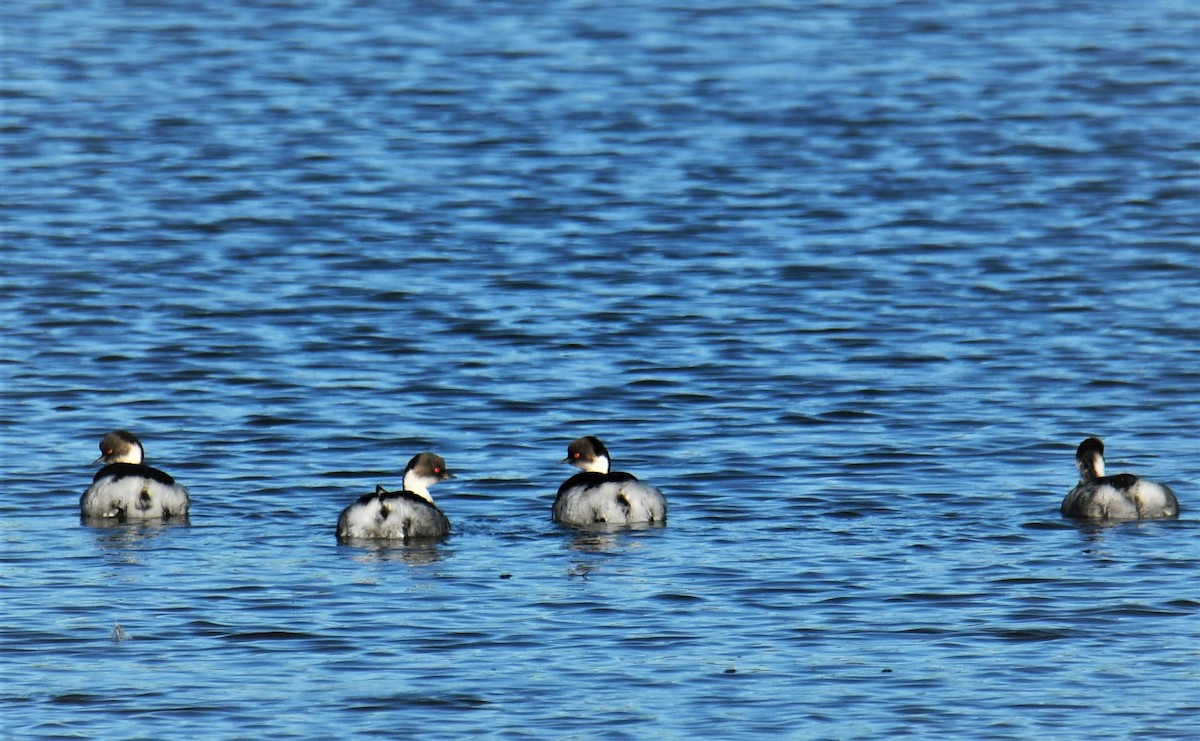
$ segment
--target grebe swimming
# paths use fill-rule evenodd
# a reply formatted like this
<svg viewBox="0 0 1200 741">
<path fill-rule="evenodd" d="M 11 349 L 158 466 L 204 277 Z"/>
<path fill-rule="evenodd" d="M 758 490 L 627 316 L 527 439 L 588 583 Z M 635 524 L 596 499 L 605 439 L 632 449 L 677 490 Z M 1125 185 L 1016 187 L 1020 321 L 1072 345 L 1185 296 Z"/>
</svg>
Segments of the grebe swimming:
<svg viewBox="0 0 1200 741">
<path fill-rule="evenodd" d="M 378 484 L 374 493 L 364 495 L 341 512 L 337 525 L 336 533 L 339 540 L 356 539 L 391 539 L 407 541 L 413 539 L 432 539 L 445 537 L 451 531 L 448 519 L 435 504 L 428 490 L 429 486 L 455 476 L 447 470 L 443 457 L 427 452 L 414 456 L 409 462 L 403 474 L 402 491 L 388 491 Z"/>
<path fill-rule="evenodd" d="M 188 490 L 163 471 L 144 465 L 144 448 L 136 436 L 126 430 L 116 430 L 106 435 L 99 444 L 101 456 L 92 463 L 106 463 L 95 475 L 92 484 L 80 498 L 81 513 L 84 517 L 113 518 L 120 520 L 143 520 L 186 516 L 190 505 Z"/>
<path fill-rule="evenodd" d="M 641 523 L 664 524 L 667 516 L 667 504 L 660 490 L 641 482 L 629 473 L 611 471 L 611 459 L 603 443 L 595 436 L 586 436 L 573 441 L 568 447 L 567 457 L 562 461 L 580 468 L 582 472 L 574 475 L 561 485 L 552 508 L 552 520 L 572 526 L 583 526 L 599 523 L 626 525 Z"/>
<path fill-rule="evenodd" d="M 1063 516 L 1093 520 L 1128 520 L 1178 517 L 1179 507 L 1176 498 L 1170 488 L 1126 473 L 1105 477 L 1104 446 L 1099 438 L 1089 437 L 1077 447 L 1076 462 L 1080 477 L 1079 481 L 1063 500 L 1060 510 Z"/>
</svg>

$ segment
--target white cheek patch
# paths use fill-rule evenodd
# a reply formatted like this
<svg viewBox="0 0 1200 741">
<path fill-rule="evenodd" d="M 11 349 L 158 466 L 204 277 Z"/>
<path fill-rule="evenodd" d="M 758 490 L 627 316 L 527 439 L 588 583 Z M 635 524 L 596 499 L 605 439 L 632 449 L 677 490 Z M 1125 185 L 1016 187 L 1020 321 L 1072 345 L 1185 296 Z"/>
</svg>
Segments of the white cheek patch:
<svg viewBox="0 0 1200 741">
<path fill-rule="evenodd" d="M 409 472 L 403 479 L 403 488 L 421 497 L 431 504 L 435 504 L 428 488 L 429 486 L 437 483 L 440 479 L 433 477 L 420 475 L 414 472 Z"/>
<path fill-rule="evenodd" d="M 114 455 L 105 461 L 107 463 L 122 463 L 143 464 L 144 460 L 144 450 L 139 444 L 130 446 L 127 450 Z"/>
<path fill-rule="evenodd" d="M 589 472 L 604 473 L 609 473 L 611 466 L 610 460 L 607 456 L 599 455 L 593 460 L 578 466 L 585 471 Z"/>
</svg>

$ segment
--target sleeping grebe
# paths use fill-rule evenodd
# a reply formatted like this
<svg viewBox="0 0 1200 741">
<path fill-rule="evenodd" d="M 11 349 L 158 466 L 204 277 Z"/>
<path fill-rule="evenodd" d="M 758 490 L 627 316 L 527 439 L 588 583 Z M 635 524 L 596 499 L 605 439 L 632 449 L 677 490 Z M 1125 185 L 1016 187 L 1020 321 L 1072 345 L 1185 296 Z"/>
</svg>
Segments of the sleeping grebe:
<svg viewBox="0 0 1200 741">
<path fill-rule="evenodd" d="M 1179 517 L 1178 503 L 1172 491 L 1167 486 L 1144 480 L 1132 474 L 1124 473 L 1112 476 L 1104 476 L 1104 445 L 1098 438 L 1089 437 L 1077 447 L 1076 462 L 1080 478 L 1077 484 L 1064 499 L 1060 509 L 1062 516 L 1093 520 L 1126 520 Z"/>
<path fill-rule="evenodd" d="M 336 529 L 338 540 L 357 539 L 393 539 L 400 540 L 442 538 L 450 532 L 450 524 L 447 518 L 435 504 L 428 490 L 429 486 L 455 476 L 447 470 L 443 457 L 427 452 L 412 457 L 404 472 L 401 491 L 388 491 L 378 484 L 374 493 L 364 495 L 341 512 Z"/>
<path fill-rule="evenodd" d="M 561 463 L 568 463 L 583 470 L 560 485 L 552 510 L 552 520 L 572 526 L 583 526 L 599 523 L 626 525 L 640 523 L 664 524 L 667 516 L 667 504 L 661 492 L 655 488 L 639 481 L 631 474 L 623 472 L 611 472 L 611 459 L 603 443 L 595 436 L 584 436 L 569 444 L 567 456 Z"/>
<path fill-rule="evenodd" d="M 92 463 L 106 463 L 95 475 L 92 484 L 80 498 L 81 514 L 85 517 L 114 518 L 122 521 L 167 518 L 187 515 L 190 504 L 187 488 L 176 483 L 172 477 L 160 470 L 144 465 L 144 448 L 136 436 L 126 430 L 116 430 L 105 436 L 99 444 L 101 456 Z"/>
</svg>

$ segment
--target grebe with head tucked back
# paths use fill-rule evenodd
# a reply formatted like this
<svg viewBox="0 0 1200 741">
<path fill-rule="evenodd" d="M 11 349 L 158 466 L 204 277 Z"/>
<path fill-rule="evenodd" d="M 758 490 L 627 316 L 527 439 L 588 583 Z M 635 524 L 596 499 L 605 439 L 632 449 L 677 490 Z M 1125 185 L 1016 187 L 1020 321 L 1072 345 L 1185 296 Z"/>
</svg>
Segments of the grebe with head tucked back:
<svg viewBox="0 0 1200 741">
<path fill-rule="evenodd" d="M 580 468 L 582 472 L 574 475 L 561 485 L 552 508 L 552 520 L 572 526 L 584 526 L 599 523 L 625 525 L 643 523 L 664 524 L 667 516 L 667 504 L 660 490 L 641 482 L 629 473 L 611 471 L 611 459 L 603 443 L 595 436 L 586 436 L 573 441 L 568 447 L 567 457 L 562 461 Z"/>
<path fill-rule="evenodd" d="M 101 456 L 92 463 L 106 463 L 95 475 L 92 484 L 80 498 L 81 514 L 85 517 L 112 518 L 120 520 L 145 520 L 187 515 L 190 504 L 187 488 L 176 483 L 172 477 L 160 470 L 144 465 L 144 448 L 136 436 L 124 430 L 116 430 L 105 436 L 100 443 Z"/>
<path fill-rule="evenodd" d="M 1105 477 L 1104 446 L 1099 438 L 1089 437 L 1077 447 L 1076 462 L 1080 477 L 1079 481 L 1063 500 L 1060 510 L 1063 516 L 1093 520 L 1128 520 L 1178 517 L 1179 507 L 1176 498 L 1170 488 L 1126 473 Z"/>
<path fill-rule="evenodd" d="M 450 526 L 448 519 L 435 504 L 428 490 L 429 486 L 455 476 L 447 470 L 443 457 L 427 452 L 416 455 L 409 461 L 403 476 L 403 491 L 388 491 L 377 485 L 374 493 L 364 495 L 341 512 L 336 529 L 338 540 L 361 539 L 386 539 L 401 540 L 442 538 L 449 534 Z"/>
</svg>

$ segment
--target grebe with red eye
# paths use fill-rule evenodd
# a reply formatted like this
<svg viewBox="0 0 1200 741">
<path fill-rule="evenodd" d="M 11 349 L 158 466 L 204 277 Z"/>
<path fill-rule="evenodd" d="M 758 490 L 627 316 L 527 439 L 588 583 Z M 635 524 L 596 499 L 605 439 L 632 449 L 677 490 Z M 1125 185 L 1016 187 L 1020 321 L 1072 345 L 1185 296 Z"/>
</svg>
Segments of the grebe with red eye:
<svg viewBox="0 0 1200 741">
<path fill-rule="evenodd" d="M 101 456 L 92 463 L 106 463 L 95 475 L 92 484 L 80 498 L 81 514 L 85 517 L 115 519 L 119 521 L 157 519 L 186 516 L 190 505 L 188 490 L 163 471 L 144 465 L 144 448 L 136 436 L 124 430 L 116 430 L 105 436 L 100 443 Z"/>
<path fill-rule="evenodd" d="M 1129 520 L 1179 517 L 1178 501 L 1169 487 L 1126 473 L 1105 477 L 1104 446 L 1099 438 L 1089 437 L 1077 447 L 1076 462 L 1080 477 L 1079 481 L 1062 502 L 1060 511 L 1063 516 L 1092 520 Z"/>
<path fill-rule="evenodd" d="M 568 447 L 567 457 L 562 461 L 580 468 L 582 472 L 574 475 L 561 485 L 552 508 L 552 520 L 568 525 L 585 526 L 600 523 L 623 525 L 641 524 L 664 524 L 667 516 L 667 504 L 661 492 L 656 488 L 641 482 L 630 473 L 611 471 L 611 458 L 604 444 L 595 436 L 586 436 L 573 441 Z"/>
<path fill-rule="evenodd" d="M 436 505 L 428 490 L 429 486 L 454 477 L 447 469 L 443 457 L 427 452 L 414 456 L 409 462 L 404 472 L 401 491 L 388 491 L 377 485 L 374 493 L 364 495 L 341 512 L 335 531 L 339 540 L 366 539 L 385 539 L 407 541 L 415 539 L 437 539 L 449 535 L 450 525 L 448 519 Z"/>
</svg>

